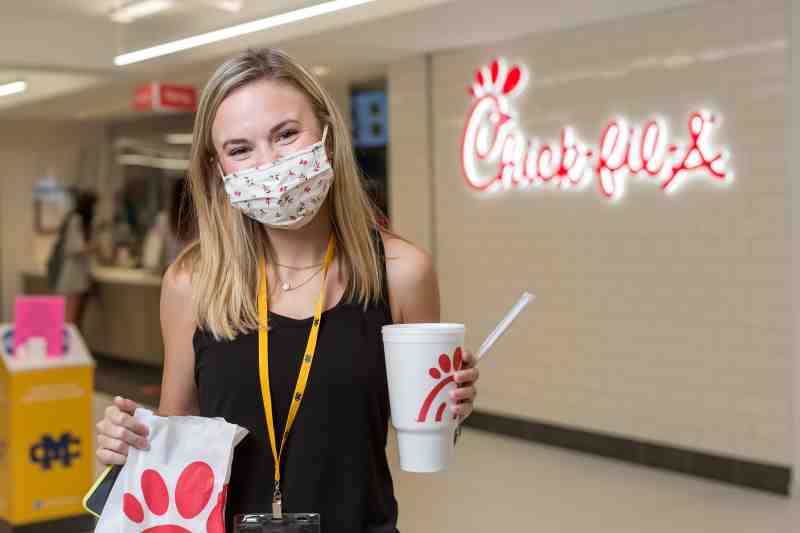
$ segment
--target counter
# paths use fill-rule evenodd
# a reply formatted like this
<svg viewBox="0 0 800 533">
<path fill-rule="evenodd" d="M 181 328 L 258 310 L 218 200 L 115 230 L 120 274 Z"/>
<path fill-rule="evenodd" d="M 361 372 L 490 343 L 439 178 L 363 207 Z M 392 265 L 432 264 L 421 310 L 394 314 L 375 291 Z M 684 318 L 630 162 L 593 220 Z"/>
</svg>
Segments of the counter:
<svg viewBox="0 0 800 533">
<path fill-rule="evenodd" d="M 163 366 L 163 343 L 161 335 L 159 312 L 161 275 L 141 269 L 95 266 L 93 270 L 94 286 L 87 307 L 82 330 L 89 349 L 95 354 L 158 367 Z M 32 269 L 23 272 L 23 286 L 26 294 L 46 294 L 48 290 L 45 273 L 41 270 Z"/>
<path fill-rule="evenodd" d="M 157 287 L 160 289 L 162 276 L 143 269 L 113 267 L 95 266 L 93 269 L 93 276 L 96 282 L 118 284 L 124 284 Z"/>
</svg>

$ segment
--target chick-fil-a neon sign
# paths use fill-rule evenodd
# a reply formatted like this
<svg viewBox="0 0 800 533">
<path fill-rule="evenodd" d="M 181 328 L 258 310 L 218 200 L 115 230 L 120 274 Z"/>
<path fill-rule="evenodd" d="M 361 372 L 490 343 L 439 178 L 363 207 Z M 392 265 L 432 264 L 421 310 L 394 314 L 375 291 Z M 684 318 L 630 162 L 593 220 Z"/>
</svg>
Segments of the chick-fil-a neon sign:
<svg viewBox="0 0 800 533">
<path fill-rule="evenodd" d="M 690 176 L 703 175 L 721 183 L 729 183 L 733 175 L 727 168 L 727 156 L 711 147 L 710 137 L 717 120 L 716 115 L 704 110 L 692 112 L 688 120 L 688 143 L 671 143 L 664 119 L 654 118 L 641 125 L 630 126 L 623 118 L 612 119 L 601 132 L 599 144 L 594 147 L 582 144 L 573 128 L 563 127 L 558 142 L 548 143 L 535 139 L 527 139 L 518 126 L 509 104 L 525 87 L 527 76 L 525 69 L 518 66 L 508 67 L 502 58 L 476 71 L 474 82 L 469 89 L 473 99 L 462 134 L 461 149 L 462 170 L 467 184 L 479 192 L 550 185 L 562 189 L 579 189 L 594 181 L 603 195 L 611 200 L 623 196 L 626 177 L 633 176 L 653 179 L 666 193 L 676 192 Z"/>
</svg>

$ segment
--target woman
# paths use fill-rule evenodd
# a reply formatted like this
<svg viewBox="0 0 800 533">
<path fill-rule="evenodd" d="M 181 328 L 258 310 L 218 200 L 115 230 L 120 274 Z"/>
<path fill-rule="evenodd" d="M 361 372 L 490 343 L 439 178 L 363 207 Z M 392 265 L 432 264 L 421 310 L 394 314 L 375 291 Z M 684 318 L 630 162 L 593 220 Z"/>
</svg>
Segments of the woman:
<svg viewBox="0 0 800 533">
<path fill-rule="evenodd" d="M 98 197 L 91 191 L 76 191 L 75 196 L 75 209 L 66 216 L 64 232 L 64 252 L 62 265 L 54 289 L 55 293 L 65 295 L 65 321 L 74 324 L 79 327 L 83 318 L 91 284 L 91 257 L 96 248 L 92 243 L 92 233 L 95 205 Z"/>
<path fill-rule="evenodd" d="M 328 94 L 307 70 L 279 51 L 266 50 L 244 52 L 220 66 L 202 94 L 194 130 L 190 182 L 199 237 L 165 274 L 160 307 L 166 354 L 159 414 L 220 416 L 251 431 L 235 452 L 226 511 L 229 531 L 233 514 L 271 512 L 273 500 L 281 500 L 284 512 L 320 512 L 325 532 L 396 532 L 397 508 L 385 452 L 390 407 L 380 327 L 391 322 L 436 322 L 440 320 L 437 280 L 430 257 L 406 241 L 376 227 L 374 211 L 361 183 L 345 123 Z M 98 426 L 98 457 L 105 463 L 123 463 L 129 446 L 146 447 L 146 429 L 132 419 L 135 403 L 118 397 Z M 280 458 L 280 483 L 276 482 L 271 433 L 280 445 L 300 369 L 313 360 L 301 407 Z M 460 387 L 452 395 L 452 411 L 462 418 L 471 414 L 478 374 L 468 354 L 466 368 L 456 375 Z M 310 357 L 303 355 L 315 331 L 320 335 Z M 267 364 L 268 387 L 261 389 L 259 371 Z M 265 417 L 267 403 L 272 405 L 273 418 Z M 260 327 L 260 317 L 268 316 L 268 328 Z"/>
<path fill-rule="evenodd" d="M 193 234 L 193 219 L 186 191 L 186 179 L 175 179 L 172 185 L 167 209 L 162 210 L 156 215 L 154 223 L 148 231 L 143 244 L 143 267 L 150 269 L 163 269 L 173 263 L 188 244 L 196 238 Z"/>
</svg>

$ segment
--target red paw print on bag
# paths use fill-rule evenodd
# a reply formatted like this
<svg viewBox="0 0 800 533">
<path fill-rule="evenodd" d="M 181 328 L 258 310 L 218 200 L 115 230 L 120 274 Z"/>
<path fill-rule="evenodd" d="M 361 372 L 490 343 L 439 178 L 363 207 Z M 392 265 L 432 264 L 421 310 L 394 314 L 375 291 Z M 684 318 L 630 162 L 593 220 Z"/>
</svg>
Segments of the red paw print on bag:
<svg viewBox="0 0 800 533">
<path fill-rule="evenodd" d="M 428 372 L 430 376 L 438 382 L 424 400 L 416 421 L 422 423 L 427 421 L 428 415 L 433 402 L 442 390 L 449 384 L 455 381 L 455 372 L 461 370 L 463 363 L 463 356 L 462 349 L 459 347 L 455 349 L 452 361 L 447 354 L 441 354 L 438 360 L 439 368 L 430 368 Z M 438 422 L 442 421 L 443 415 L 448 403 L 444 400 L 439 406 L 436 412 L 435 419 Z M 454 420 L 457 415 L 453 415 Z"/>
<path fill-rule="evenodd" d="M 164 518 L 145 520 L 147 513 L 137 497 L 127 491 L 123 497 L 123 512 L 130 521 L 139 524 L 148 525 L 155 520 L 174 522 L 151 526 L 140 533 L 224 533 L 224 511 L 227 492 L 227 484 L 218 494 L 214 507 L 203 521 L 204 515 L 211 500 L 214 487 L 214 472 L 206 462 L 198 461 L 190 464 L 182 471 L 175 488 L 173 507 L 168 487 L 160 473 L 151 469 L 145 470 L 141 477 L 141 491 L 149 514 Z"/>
</svg>

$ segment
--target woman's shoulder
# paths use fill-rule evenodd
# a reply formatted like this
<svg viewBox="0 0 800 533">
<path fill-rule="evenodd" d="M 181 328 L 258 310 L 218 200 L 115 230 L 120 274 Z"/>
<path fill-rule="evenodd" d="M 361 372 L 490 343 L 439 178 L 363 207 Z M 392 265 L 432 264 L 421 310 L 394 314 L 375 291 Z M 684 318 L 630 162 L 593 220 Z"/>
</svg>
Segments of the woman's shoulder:
<svg viewBox="0 0 800 533">
<path fill-rule="evenodd" d="M 195 316 L 192 277 L 192 272 L 189 262 L 176 260 L 167 269 L 162 280 L 160 304 L 160 319 L 165 345 L 190 346 L 197 332 L 197 321 Z"/>
<path fill-rule="evenodd" d="M 401 281 L 409 281 L 422 276 L 426 276 L 434 270 L 433 260 L 430 254 L 423 249 L 398 234 L 385 230 L 380 231 L 384 245 L 388 275 L 390 279 L 397 278 Z"/>
<path fill-rule="evenodd" d="M 183 303 L 190 303 L 192 298 L 192 276 L 199 246 L 195 243 L 191 243 L 167 269 L 162 279 L 162 302 L 166 299 L 179 301 Z"/>
<path fill-rule="evenodd" d="M 387 283 L 392 305 L 392 314 L 394 322 L 427 321 L 438 321 L 438 281 L 431 255 L 421 248 L 400 236 L 388 231 L 381 231 L 386 257 Z"/>
</svg>

